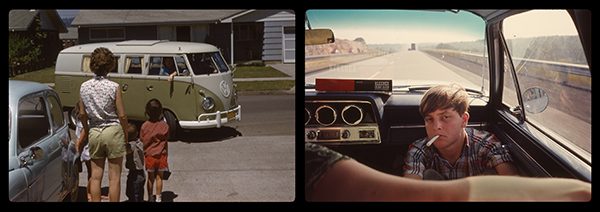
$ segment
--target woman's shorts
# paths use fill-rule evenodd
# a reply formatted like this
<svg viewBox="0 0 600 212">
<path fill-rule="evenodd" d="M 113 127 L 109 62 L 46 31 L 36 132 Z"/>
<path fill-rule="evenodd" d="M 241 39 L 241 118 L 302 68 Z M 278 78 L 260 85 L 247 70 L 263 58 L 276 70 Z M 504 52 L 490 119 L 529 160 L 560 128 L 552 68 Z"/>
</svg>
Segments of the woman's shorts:
<svg viewBox="0 0 600 212">
<path fill-rule="evenodd" d="M 124 133 L 121 125 L 113 125 L 105 127 L 95 127 L 90 129 L 89 138 L 89 150 L 91 159 L 101 159 L 105 158 L 112 159 L 122 157 L 126 154 L 125 141 Z"/>
</svg>

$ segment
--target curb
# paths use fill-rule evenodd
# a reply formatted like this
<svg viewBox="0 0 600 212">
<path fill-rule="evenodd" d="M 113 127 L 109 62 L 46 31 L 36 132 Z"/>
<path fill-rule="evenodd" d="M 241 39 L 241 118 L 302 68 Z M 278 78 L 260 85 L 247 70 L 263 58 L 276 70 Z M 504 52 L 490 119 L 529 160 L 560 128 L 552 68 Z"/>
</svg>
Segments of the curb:
<svg viewBox="0 0 600 212">
<path fill-rule="evenodd" d="M 293 88 L 289 90 L 276 90 L 258 91 L 237 91 L 237 94 L 240 95 L 295 95 L 295 88 Z"/>
</svg>

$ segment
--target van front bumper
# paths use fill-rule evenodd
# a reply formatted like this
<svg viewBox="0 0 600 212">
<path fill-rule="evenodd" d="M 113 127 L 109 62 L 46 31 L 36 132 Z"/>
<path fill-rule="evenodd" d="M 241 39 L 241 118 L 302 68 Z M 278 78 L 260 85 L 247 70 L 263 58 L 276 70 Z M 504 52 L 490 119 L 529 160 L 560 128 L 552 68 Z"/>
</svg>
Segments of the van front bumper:
<svg viewBox="0 0 600 212">
<path fill-rule="evenodd" d="M 241 121 L 241 105 L 239 105 L 235 108 L 230 110 L 224 111 L 218 111 L 214 113 L 208 113 L 202 114 L 198 116 L 197 121 L 179 121 L 179 125 L 184 129 L 196 129 L 215 128 L 213 127 L 220 128 L 224 124 L 229 122 L 236 121 Z"/>
</svg>

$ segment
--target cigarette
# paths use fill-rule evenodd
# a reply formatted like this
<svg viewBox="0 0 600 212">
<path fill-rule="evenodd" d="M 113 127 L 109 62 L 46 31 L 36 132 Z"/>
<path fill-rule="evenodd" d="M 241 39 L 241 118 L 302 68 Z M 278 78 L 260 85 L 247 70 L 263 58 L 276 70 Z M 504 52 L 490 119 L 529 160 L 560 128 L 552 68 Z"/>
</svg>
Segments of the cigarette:
<svg viewBox="0 0 600 212">
<path fill-rule="evenodd" d="M 426 143 L 426 146 L 430 146 L 435 140 L 438 140 L 436 139 L 440 136 L 438 135 L 435 136 L 430 140 Z"/>
</svg>

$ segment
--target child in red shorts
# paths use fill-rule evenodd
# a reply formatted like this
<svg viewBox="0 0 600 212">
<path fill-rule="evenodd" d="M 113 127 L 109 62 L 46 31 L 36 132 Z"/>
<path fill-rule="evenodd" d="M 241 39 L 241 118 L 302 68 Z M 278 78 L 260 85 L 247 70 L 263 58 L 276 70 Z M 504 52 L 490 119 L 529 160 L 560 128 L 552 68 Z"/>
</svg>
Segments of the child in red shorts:
<svg viewBox="0 0 600 212">
<path fill-rule="evenodd" d="M 163 109 L 159 100 L 155 99 L 151 99 L 146 105 L 146 113 L 150 118 L 142 124 L 140 131 L 140 138 L 144 147 L 145 165 L 148 175 L 147 188 L 149 200 L 151 202 L 161 202 L 161 195 L 163 184 L 163 173 L 168 170 L 167 156 L 168 150 L 168 144 L 167 139 L 169 135 L 169 126 L 163 118 Z M 153 195 L 153 185 L 156 180 L 156 196 Z"/>
</svg>

